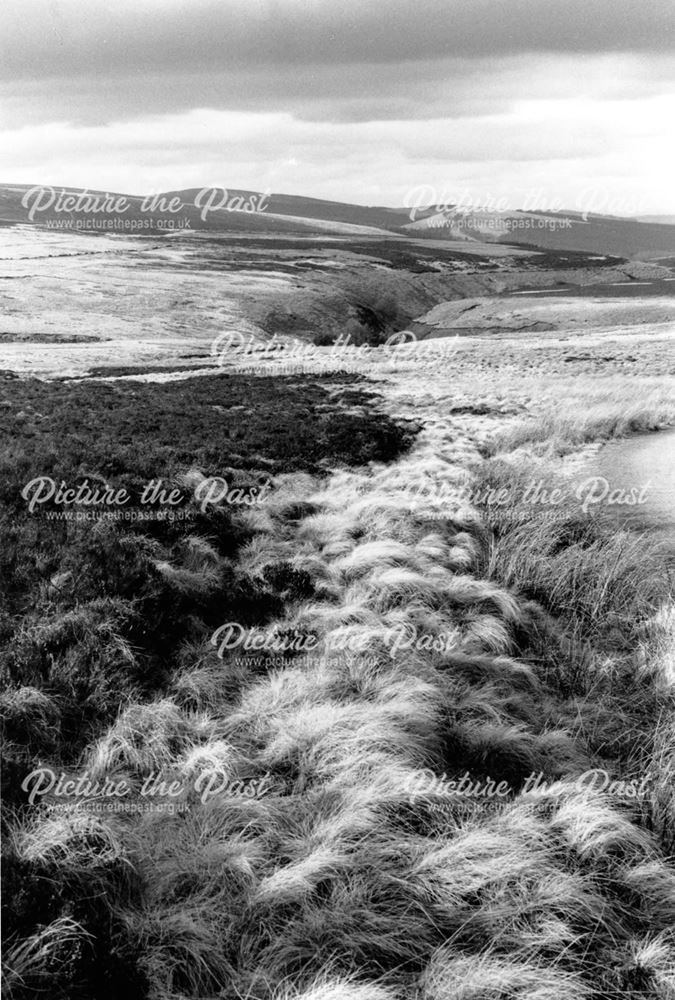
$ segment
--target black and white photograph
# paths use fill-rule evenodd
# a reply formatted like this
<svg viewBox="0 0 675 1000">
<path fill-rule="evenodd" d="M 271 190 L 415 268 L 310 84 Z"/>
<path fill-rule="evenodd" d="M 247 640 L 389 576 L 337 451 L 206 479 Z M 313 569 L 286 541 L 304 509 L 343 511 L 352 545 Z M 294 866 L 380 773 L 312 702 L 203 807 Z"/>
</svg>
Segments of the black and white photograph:
<svg viewBox="0 0 675 1000">
<path fill-rule="evenodd" d="M 675 1000 L 675 4 L 669 0 L 2 0 L 0 7 L 0 673 L 2 1000 Z"/>
</svg>

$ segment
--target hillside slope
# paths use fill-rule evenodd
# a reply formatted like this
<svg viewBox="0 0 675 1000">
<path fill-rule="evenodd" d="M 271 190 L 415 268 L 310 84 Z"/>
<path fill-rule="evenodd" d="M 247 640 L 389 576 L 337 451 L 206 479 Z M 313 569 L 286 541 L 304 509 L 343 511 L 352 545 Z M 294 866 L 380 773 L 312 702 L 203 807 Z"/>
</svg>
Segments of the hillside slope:
<svg viewBox="0 0 675 1000">
<path fill-rule="evenodd" d="M 0 185 L 0 220 L 48 225 L 59 221 L 94 229 L 92 216 L 103 230 L 103 219 L 127 225 L 126 231 L 155 230 L 179 228 L 227 232 L 288 233 L 318 230 L 345 232 L 344 226 L 359 226 L 365 232 L 375 229 L 435 239 L 511 243 L 555 250 L 577 250 L 643 260 L 675 255 L 675 227 L 666 219 L 658 223 L 567 211 L 555 213 L 533 212 L 487 212 L 459 211 L 453 206 L 411 210 L 400 207 L 364 206 L 290 195 L 235 189 L 187 189 L 161 193 L 145 203 L 141 196 L 88 191 L 89 198 L 107 196 L 119 205 L 123 197 L 126 206 L 123 211 L 89 212 L 83 208 L 59 211 L 59 193 L 71 194 L 74 204 L 83 191 L 76 188 L 45 188 L 43 194 L 30 193 L 32 185 Z M 30 206 L 43 205 L 29 218 Z"/>
</svg>

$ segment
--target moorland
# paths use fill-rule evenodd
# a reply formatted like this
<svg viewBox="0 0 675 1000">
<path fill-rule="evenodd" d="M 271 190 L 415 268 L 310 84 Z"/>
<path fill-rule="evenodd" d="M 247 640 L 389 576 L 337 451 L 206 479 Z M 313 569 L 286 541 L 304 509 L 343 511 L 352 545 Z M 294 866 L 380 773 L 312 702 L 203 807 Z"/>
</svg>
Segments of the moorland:
<svg viewBox="0 0 675 1000">
<path fill-rule="evenodd" d="M 673 307 L 665 264 L 574 250 L 419 244 L 396 235 L 264 239 L 205 234 L 142 238 L 53 234 L 12 227 L 15 252 L 3 266 L 4 375 L 0 381 L 0 517 L 2 521 L 0 659 L 2 669 L 5 987 L 10 997 L 105 998 L 311 1000 L 668 998 L 675 982 L 675 777 L 673 553 L 660 535 L 609 520 L 604 505 L 583 506 L 577 493 L 606 441 L 673 426 Z M 209 346 L 224 329 L 328 344 L 345 326 L 367 353 L 304 360 L 302 373 L 283 374 L 283 357 L 215 356 Z M 47 501 L 31 511 L 23 491 L 34 478 L 126 488 L 135 520 Z M 275 650 L 228 648 L 218 641 L 227 622 L 277 637 Z M 564 289 L 663 281 L 658 294 L 566 298 Z M 225 478 L 238 498 L 200 503 L 209 477 Z M 142 504 L 149 480 L 177 491 L 178 503 Z M 414 329 L 420 339 L 398 352 L 381 345 L 388 335 Z M 428 339 L 453 345 L 440 359 L 422 350 Z M 532 481 L 560 501 L 531 502 Z M 312 636 L 312 656 L 283 639 Z M 239 499 L 265 487 L 265 502 L 247 505 Z M 176 794 L 149 794 L 157 780 Z"/>
</svg>

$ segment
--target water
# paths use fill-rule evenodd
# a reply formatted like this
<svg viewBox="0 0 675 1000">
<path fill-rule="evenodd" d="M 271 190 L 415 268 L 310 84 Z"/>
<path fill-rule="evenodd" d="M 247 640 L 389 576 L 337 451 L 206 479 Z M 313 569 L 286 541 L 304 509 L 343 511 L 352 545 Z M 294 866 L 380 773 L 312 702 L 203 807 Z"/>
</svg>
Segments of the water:
<svg viewBox="0 0 675 1000">
<path fill-rule="evenodd" d="M 592 461 L 589 475 L 601 477 L 595 491 L 600 495 L 604 488 L 602 478 L 608 482 L 607 498 L 600 502 L 606 515 L 615 519 L 618 526 L 626 526 L 642 530 L 656 531 L 675 544 L 675 429 L 648 434 L 640 434 L 627 439 L 611 441 L 599 451 Z M 611 496 L 621 496 L 613 491 L 623 491 L 623 498 L 634 497 L 637 502 L 630 504 L 608 503 Z"/>
</svg>

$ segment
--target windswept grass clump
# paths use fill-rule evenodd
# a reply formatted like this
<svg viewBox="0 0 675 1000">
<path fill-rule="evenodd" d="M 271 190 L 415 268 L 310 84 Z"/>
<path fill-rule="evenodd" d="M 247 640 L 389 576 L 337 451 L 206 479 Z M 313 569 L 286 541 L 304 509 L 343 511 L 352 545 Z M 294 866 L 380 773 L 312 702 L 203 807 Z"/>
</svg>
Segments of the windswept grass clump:
<svg viewBox="0 0 675 1000">
<path fill-rule="evenodd" d="M 571 388 L 529 420 L 515 423 L 492 437 L 486 448 L 487 455 L 492 456 L 525 448 L 538 456 L 557 456 L 564 455 L 587 443 L 625 436 L 632 433 L 657 430 L 675 423 L 675 405 L 673 401 L 672 386 L 660 380 L 643 379 L 639 392 L 633 385 L 630 399 L 625 399 L 619 382 L 606 379 L 591 380 L 582 378 L 576 380 Z"/>
<path fill-rule="evenodd" d="M 669 581 L 659 541 L 626 529 L 609 530 L 594 512 L 584 513 L 579 505 L 569 501 L 553 507 L 524 502 L 526 484 L 542 479 L 551 488 L 565 489 L 565 479 L 551 475 L 550 467 L 539 463 L 510 462 L 503 459 L 493 459 L 484 463 L 476 480 L 476 489 L 504 490 L 510 501 L 504 505 L 485 505 L 484 520 L 491 531 L 492 542 L 482 564 L 486 575 L 529 597 L 559 619 L 566 620 L 567 634 L 576 639 L 589 641 L 614 639 L 634 645 L 645 622 L 656 614 L 668 591 Z"/>
<path fill-rule="evenodd" d="M 3 964 L 3 978 L 6 995 L 10 997 L 29 992 L 36 994 L 46 991 L 52 983 L 54 962 L 67 961 L 68 953 L 75 951 L 86 945 L 91 937 L 77 922 L 68 917 L 60 917 L 30 936 L 14 943 L 7 943 Z"/>
</svg>

